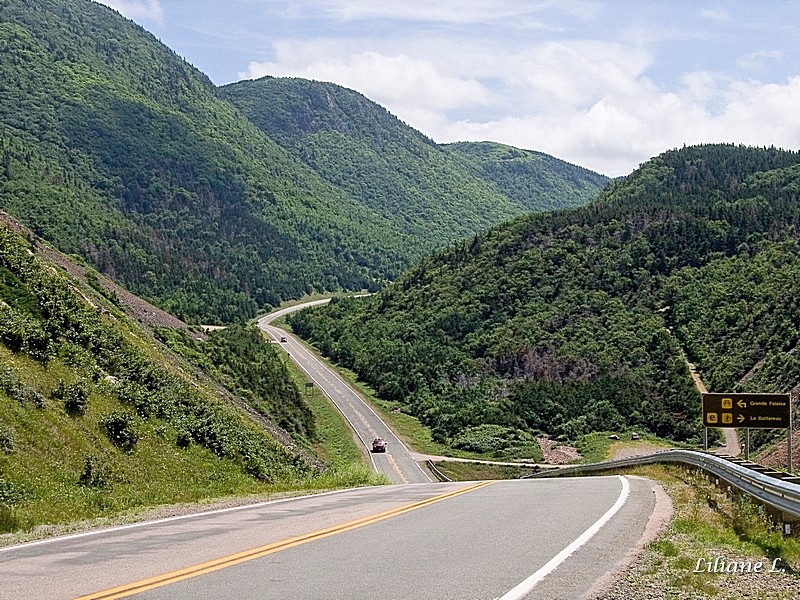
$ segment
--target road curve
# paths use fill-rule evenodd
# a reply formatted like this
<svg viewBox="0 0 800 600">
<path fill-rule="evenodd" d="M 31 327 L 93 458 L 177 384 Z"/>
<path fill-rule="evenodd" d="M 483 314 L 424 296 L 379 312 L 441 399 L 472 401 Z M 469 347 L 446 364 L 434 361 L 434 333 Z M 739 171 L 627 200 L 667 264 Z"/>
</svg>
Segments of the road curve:
<svg viewBox="0 0 800 600">
<path fill-rule="evenodd" d="M 134 597 L 140 600 L 233 599 L 348 599 L 359 598 L 402 599 L 579 598 L 638 545 L 655 505 L 654 483 L 638 477 L 598 477 L 424 484 L 365 488 L 265 503 L 53 539 L 0 550 L 0 581 L 4 581 L 2 596 L 16 599 L 89 600 Z"/>
<path fill-rule="evenodd" d="M 409 450 L 365 400 L 346 383 L 336 372 L 329 368 L 312 353 L 296 337 L 270 324 L 276 319 L 298 310 L 327 303 L 328 299 L 309 302 L 281 309 L 267 315 L 258 320 L 257 325 L 275 340 L 331 400 L 350 424 L 356 436 L 369 456 L 375 471 L 386 475 L 392 483 L 428 483 L 432 479 L 414 458 Z M 387 451 L 383 453 L 371 453 L 371 441 L 379 436 L 387 441 Z M 280 342 L 283 337 L 286 341 Z"/>
</svg>

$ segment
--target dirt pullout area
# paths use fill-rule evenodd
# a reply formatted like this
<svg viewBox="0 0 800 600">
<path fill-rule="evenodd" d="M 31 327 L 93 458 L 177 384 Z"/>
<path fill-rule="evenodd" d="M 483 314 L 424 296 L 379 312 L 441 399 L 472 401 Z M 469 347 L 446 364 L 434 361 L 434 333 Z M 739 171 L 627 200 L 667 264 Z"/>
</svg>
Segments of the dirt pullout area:
<svg viewBox="0 0 800 600">
<path fill-rule="evenodd" d="M 645 442 L 638 442 L 634 443 L 618 443 L 613 446 L 610 459 L 623 459 L 652 454 L 667 449 L 665 446 L 658 445 Z"/>
<path fill-rule="evenodd" d="M 547 464 L 568 464 L 577 461 L 581 456 L 578 450 L 572 446 L 561 445 L 547 437 L 538 437 L 537 441 L 544 455 L 544 462 Z"/>
</svg>

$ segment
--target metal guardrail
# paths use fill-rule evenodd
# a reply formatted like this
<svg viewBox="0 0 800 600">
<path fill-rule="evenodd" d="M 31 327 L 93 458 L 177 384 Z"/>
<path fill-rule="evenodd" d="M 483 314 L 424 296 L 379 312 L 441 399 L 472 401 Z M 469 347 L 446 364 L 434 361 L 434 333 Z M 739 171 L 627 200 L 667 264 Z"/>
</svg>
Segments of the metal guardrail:
<svg viewBox="0 0 800 600">
<path fill-rule="evenodd" d="M 427 460 L 427 466 L 440 482 L 448 482 L 453 481 L 444 474 L 437 468 L 432 460 Z"/>
<path fill-rule="evenodd" d="M 800 481 L 800 479 L 750 463 L 745 466 L 736 461 L 701 452 L 688 450 L 666 450 L 654 454 L 550 470 L 526 476 L 526 478 L 536 478 L 573 475 L 662 462 L 674 462 L 691 465 L 717 477 L 761 502 L 792 517 L 800 519 L 800 485 L 788 479 Z"/>
</svg>

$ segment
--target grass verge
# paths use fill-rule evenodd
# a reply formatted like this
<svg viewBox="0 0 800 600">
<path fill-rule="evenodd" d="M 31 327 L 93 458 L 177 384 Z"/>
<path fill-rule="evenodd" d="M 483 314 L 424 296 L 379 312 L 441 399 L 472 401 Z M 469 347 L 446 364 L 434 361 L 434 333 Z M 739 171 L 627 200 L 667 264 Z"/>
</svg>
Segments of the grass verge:
<svg viewBox="0 0 800 600">
<path fill-rule="evenodd" d="M 482 463 L 450 461 L 441 461 L 434 463 L 437 469 L 453 481 L 473 481 L 501 479 L 517 479 L 526 475 L 537 472 L 537 469 L 532 467 L 522 467 Z"/>
<path fill-rule="evenodd" d="M 784 537 L 779 526 L 772 522 L 763 508 L 744 496 L 729 496 L 703 477 L 701 473 L 675 465 L 648 465 L 625 471 L 657 480 L 673 501 L 674 515 L 670 524 L 646 550 L 640 559 L 626 572 L 611 592 L 603 597 L 609 599 L 636 598 L 800 598 L 800 578 L 796 570 L 800 565 L 800 540 L 796 537 Z M 748 566 L 762 565 L 761 572 L 716 572 L 722 564 L 730 566 L 734 564 Z M 777 571 L 771 571 L 775 560 Z"/>
</svg>

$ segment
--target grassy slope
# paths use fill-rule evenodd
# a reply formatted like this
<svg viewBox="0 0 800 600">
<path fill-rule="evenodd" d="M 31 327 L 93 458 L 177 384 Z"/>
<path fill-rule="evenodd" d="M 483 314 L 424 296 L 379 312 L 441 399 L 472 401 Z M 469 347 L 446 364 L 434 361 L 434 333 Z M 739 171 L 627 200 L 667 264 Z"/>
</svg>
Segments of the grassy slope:
<svg viewBox="0 0 800 600">
<path fill-rule="evenodd" d="M 332 467 L 323 472 L 276 441 L 259 424 L 230 403 L 233 396 L 208 378 L 198 378 L 196 368 L 172 354 L 104 297 L 28 252 L 33 249 L 23 238 L 0 228 L 0 366 L 0 532 L 33 530 L 36 526 L 118 515 L 161 504 L 196 501 L 217 497 L 379 483 L 351 451 L 324 450 L 336 446 L 341 429 L 329 415 L 322 419 L 325 431 L 313 440 Z M 111 415 L 126 415 L 127 424 L 120 432 L 135 435 L 129 446 L 113 440 L 105 424 Z M 82 389 L 86 394 L 85 411 L 68 410 L 66 390 Z M 296 385 L 276 375 L 274 386 Z M 325 414 L 325 408 L 316 405 L 315 414 Z"/>
</svg>

